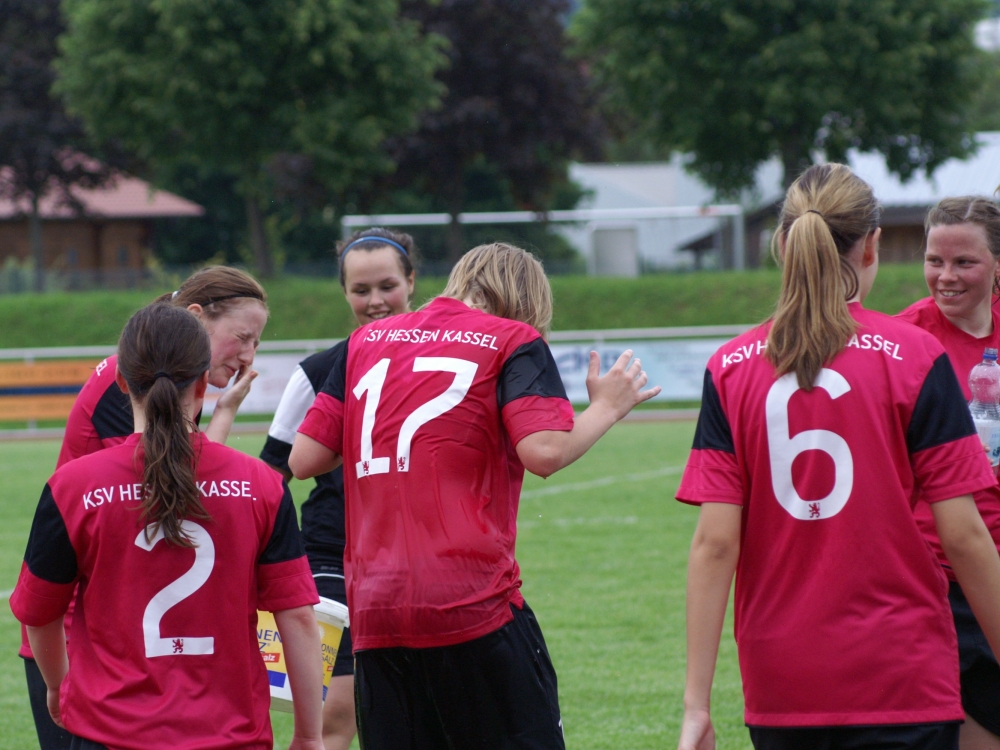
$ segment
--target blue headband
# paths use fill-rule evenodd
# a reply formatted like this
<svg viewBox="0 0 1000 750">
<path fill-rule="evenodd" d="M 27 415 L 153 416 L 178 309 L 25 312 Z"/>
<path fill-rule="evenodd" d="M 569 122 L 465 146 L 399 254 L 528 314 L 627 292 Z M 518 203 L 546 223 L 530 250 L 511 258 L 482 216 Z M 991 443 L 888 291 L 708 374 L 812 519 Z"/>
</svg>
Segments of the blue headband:
<svg viewBox="0 0 1000 750">
<path fill-rule="evenodd" d="M 400 251 L 403 255 L 408 257 L 408 252 L 402 245 L 392 240 L 377 236 L 365 236 L 354 241 L 345 247 L 341 253 L 341 259 L 349 250 L 362 243 L 376 242 L 394 247 Z"/>
</svg>

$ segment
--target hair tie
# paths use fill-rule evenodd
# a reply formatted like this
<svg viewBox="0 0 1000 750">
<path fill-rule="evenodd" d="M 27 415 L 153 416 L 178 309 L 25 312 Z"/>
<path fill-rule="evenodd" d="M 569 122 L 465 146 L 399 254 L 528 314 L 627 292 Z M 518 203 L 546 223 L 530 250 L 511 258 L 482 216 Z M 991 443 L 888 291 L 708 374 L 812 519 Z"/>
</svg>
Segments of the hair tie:
<svg viewBox="0 0 1000 750">
<path fill-rule="evenodd" d="M 169 373 L 162 371 L 160 371 L 156 373 L 155 374 L 153 379 L 155 383 L 155 381 L 162 377 L 165 377 L 169 379 L 171 377 Z"/>
<path fill-rule="evenodd" d="M 341 252 L 341 259 L 349 250 L 362 243 L 375 242 L 388 245 L 394 247 L 408 257 L 409 253 L 402 245 L 392 240 L 383 237 L 373 236 L 366 236 L 357 239 L 350 243 Z"/>
<path fill-rule="evenodd" d="M 815 209 L 809 209 L 805 212 L 810 213 L 814 213 L 818 215 L 825 221 L 826 221 L 826 219 L 824 215 L 819 211 Z"/>
</svg>

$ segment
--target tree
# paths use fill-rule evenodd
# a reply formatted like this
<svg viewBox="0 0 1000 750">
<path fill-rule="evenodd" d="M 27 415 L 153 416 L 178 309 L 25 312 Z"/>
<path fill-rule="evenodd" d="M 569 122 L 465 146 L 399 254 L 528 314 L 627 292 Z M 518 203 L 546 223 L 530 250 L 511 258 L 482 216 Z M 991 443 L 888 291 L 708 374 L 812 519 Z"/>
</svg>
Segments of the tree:
<svg viewBox="0 0 1000 750">
<path fill-rule="evenodd" d="M 49 194 L 62 204 L 80 208 L 71 191 L 72 186 L 88 188 L 98 187 L 114 177 L 109 153 L 103 162 L 87 158 L 82 154 L 89 146 L 81 121 L 66 114 L 61 101 L 48 95 L 54 79 L 51 64 L 56 55 L 56 39 L 64 28 L 59 9 L 59 0 L 0 0 L 0 165 L 5 168 L 0 174 L 0 196 L 15 201 L 26 199 L 30 202 L 29 231 L 31 254 L 35 268 L 35 290 L 43 291 L 45 265 L 38 203 Z"/>
<path fill-rule="evenodd" d="M 643 119 L 661 144 L 693 154 L 692 169 L 723 193 L 751 185 L 757 165 L 776 155 L 784 164 L 786 186 L 812 161 L 813 151 L 821 151 L 831 160 L 844 160 L 848 149 L 883 152 L 890 169 L 905 179 L 921 168 L 930 173 L 946 159 L 969 155 L 975 147 L 965 114 L 978 83 L 980 53 L 974 46 L 973 27 L 986 8 L 981 0 L 587 0 L 574 20 L 573 31 L 612 103 L 628 107 Z"/>
<path fill-rule="evenodd" d="M 402 5 L 405 16 L 419 20 L 425 29 L 448 40 L 446 53 L 451 64 L 439 71 L 438 80 L 448 89 L 440 107 L 422 114 L 419 131 L 390 141 L 389 153 L 398 166 L 391 183 L 430 196 L 437 209 L 446 211 L 453 217 L 448 242 L 450 256 L 455 260 L 463 250 L 461 230 L 456 218 L 469 200 L 469 181 L 487 175 L 523 209 L 544 211 L 567 178 L 568 160 L 578 154 L 599 154 L 601 140 L 597 120 L 588 104 L 586 80 L 579 66 L 566 57 L 565 16 L 571 6 L 564 0 L 409 0 Z"/>
<path fill-rule="evenodd" d="M 248 235 L 260 274 L 267 276 L 274 270 L 264 219 L 271 202 L 267 165 L 282 153 L 295 153 L 309 157 L 328 191 L 345 191 L 353 182 L 390 166 L 379 147 L 385 138 L 415 126 L 417 113 L 434 102 L 439 91 L 432 74 L 441 61 L 435 39 L 421 36 L 416 23 L 399 18 L 397 0 L 65 0 L 69 28 L 62 40 L 57 87 L 97 139 L 119 138 L 156 168 L 189 167 L 232 176 L 245 205 Z"/>
<path fill-rule="evenodd" d="M 988 131 L 1000 131 L 1000 52 L 994 51 L 987 56 L 983 85 L 974 99 L 970 123 L 970 127 L 977 132 Z"/>
</svg>

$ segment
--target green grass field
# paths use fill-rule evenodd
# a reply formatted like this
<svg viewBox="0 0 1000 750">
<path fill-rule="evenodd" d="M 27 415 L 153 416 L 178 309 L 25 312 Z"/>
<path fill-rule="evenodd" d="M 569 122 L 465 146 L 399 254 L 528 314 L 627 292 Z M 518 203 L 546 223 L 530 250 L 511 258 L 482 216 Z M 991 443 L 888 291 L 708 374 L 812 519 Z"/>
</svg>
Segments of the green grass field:
<svg viewBox="0 0 1000 750">
<path fill-rule="evenodd" d="M 635 423 L 617 425 L 585 458 L 546 481 L 528 475 L 521 502 L 517 556 L 522 567 L 525 597 L 539 617 L 559 676 L 561 705 L 569 749 L 636 750 L 675 747 L 681 714 L 684 671 L 684 594 L 687 551 L 698 512 L 673 500 L 693 433 L 693 422 Z M 35 503 L 55 461 L 59 445 L 53 441 L 0 443 L 0 590 L 8 591 L 16 580 Z M 7 644 L 0 655 L 0 750 L 22 750 L 36 745 L 26 696 L 22 664 L 16 653 L 19 641 L 18 626 L 6 605 L 0 608 L 0 633 Z M 724 635 L 713 703 L 719 750 L 751 747 L 742 720 L 742 696 L 730 621 Z M 291 735 L 290 716 L 273 713 L 277 747 L 286 747 Z M 263 435 L 234 436 L 229 444 L 254 455 L 261 449 Z M 304 499 L 310 484 L 293 482 L 297 500 Z"/>
</svg>

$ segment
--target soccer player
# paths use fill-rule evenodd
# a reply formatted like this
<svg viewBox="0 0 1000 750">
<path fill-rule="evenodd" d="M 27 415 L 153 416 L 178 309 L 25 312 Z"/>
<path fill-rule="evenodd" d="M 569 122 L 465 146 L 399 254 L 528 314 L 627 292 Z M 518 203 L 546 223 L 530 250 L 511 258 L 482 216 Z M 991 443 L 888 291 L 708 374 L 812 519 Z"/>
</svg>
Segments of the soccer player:
<svg viewBox="0 0 1000 750">
<path fill-rule="evenodd" d="M 269 684 L 255 633 L 256 609 L 274 611 L 295 699 L 295 750 L 320 750 L 322 670 L 318 630 L 311 605 L 319 602 L 299 535 L 292 498 L 280 475 L 259 461 L 207 439 L 194 425 L 210 378 L 211 351 L 208 333 L 192 313 L 174 306 L 154 303 L 131 317 L 119 340 L 116 381 L 132 404 L 136 432 L 122 444 L 64 464 L 47 483 L 36 511 L 19 580 L 10 602 L 14 614 L 26 625 L 31 645 L 47 687 L 47 703 L 52 719 L 73 734 L 72 749 L 91 750 L 104 747 L 164 750 L 183 748 L 271 748 Z M 62 618 L 73 595 L 77 600 L 68 659 Z"/>
<path fill-rule="evenodd" d="M 340 282 L 355 317 L 360 325 L 408 311 L 414 284 L 414 244 L 410 235 L 373 228 L 356 233 L 338 246 Z M 316 486 L 301 507 L 302 535 L 316 585 L 321 596 L 347 604 L 344 576 L 344 483 L 342 467 L 316 477 Z M 290 378 L 276 412 L 260 457 L 290 479 L 288 460 L 297 431 L 316 396 L 326 381 L 335 362 L 347 345 L 344 341 L 325 351 L 314 354 L 301 362 Z M 356 732 L 354 693 L 354 667 L 350 628 L 344 628 L 324 704 L 323 719 L 323 737 L 326 750 L 347 750 Z"/>
<path fill-rule="evenodd" d="M 255 352 L 268 315 L 265 291 L 253 277 L 237 269 L 221 266 L 202 268 L 186 280 L 175 293 L 164 295 L 157 300 L 188 309 L 201 319 L 209 333 L 212 349 L 209 383 L 222 388 L 236 375 L 234 386 L 219 398 L 206 433 L 212 441 L 225 443 L 238 409 L 257 374 L 251 368 Z M 132 409 L 128 398 L 115 383 L 116 354 L 101 362 L 83 387 L 69 415 L 57 468 L 71 460 L 123 442 L 134 432 Z M 41 750 L 66 750 L 69 746 L 69 736 L 52 723 L 45 705 L 45 686 L 31 653 L 24 628 L 19 655 L 24 659 L 29 696 Z"/>
<path fill-rule="evenodd" d="M 994 651 L 1000 651 L 1000 558 L 970 494 L 996 484 L 945 350 L 929 333 L 861 306 L 878 270 L 879 207 L 870 187 L 841 164 L 810 167 L 788 190 L 773 246 L 783 265 L 781 293 L 773 319 L 722 346 L 709 362 L 694 446 L 676 497 L 702 507 L 690 552 L 687 615 L 688 662 L 680 750 L 714 748 L 709 706 L 711 687 L 729 589 L 736 570 L 736 636 L 751 740 L 758 749 L 827 748 L 956 749 L 962 712 L 955 631 L 947 600 L 947 580 L 913 520 L 916 499 L 930 503 L 945 553 Z"/>
<path fill-rule="evenodd" d="M 329 470 L 343 458 L 346 499 L 345 571 L 351 614 L 360 738 L 366 750 L 418 750 L 441 747 L 564 748 L 555 675 L 538 623 L 521 595 L 519 567 L 514 557 L 517 507 L 524 469 L 546 477 L 580 457 L 631 408 L 660 391 L 642 389 L 648 379 L 627 350 L 603 378 L 593 353 L 588 381 L 592 405 L 575 419 L 544 335 L 551 319 L 551 292 L 540 263 L 522 249 L 501 243 L 474 248 L 455 265 L 444 293 L 419 311 L 375 321 L 355 331 L 300 428 L 288 464 L 299 479 Z"/>
<path fill-rule="evenodd" d="M 1000 348 L 1000 311 L 994 308 L 994 294 L 1000 290 L 1000 206 L 988 199 L 976 197 L 946 198 L 929 211 L 925 223 L 927 238 L 924 273 L 931 296 L 915 303 L 898 315 L 931 333 L 944 346 L 966 399 L 971 397 L 968 382 L 970 370 L 981 361 L 985 347 Z M 961 673 L 962 700 L 967 719 L 959 735 L 962 750 L 1000 750 L 1000 668 L 943 551 L 930 507 L 921 501 L 916 508 L 915 515 L 920 529 L 935 551 L 949 578 L 949 597 L 958 637 Z M 994 486 L 974 494 L 974 499 L 996 545 L 1000 550 L 1000 487 Z"/>
</svg>

